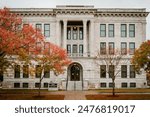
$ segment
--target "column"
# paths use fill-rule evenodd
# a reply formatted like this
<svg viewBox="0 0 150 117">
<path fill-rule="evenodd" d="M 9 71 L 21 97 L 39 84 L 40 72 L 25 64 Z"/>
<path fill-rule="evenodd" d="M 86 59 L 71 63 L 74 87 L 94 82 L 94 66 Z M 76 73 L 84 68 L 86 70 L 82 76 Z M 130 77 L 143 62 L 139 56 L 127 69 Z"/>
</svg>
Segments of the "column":
<svg viewBox="0 0 150 117">
<path fill-rule="evenodd" d="M 95 42 L 94 39 L 94 21 L 92 20 L 90 20 L 90 29 L 91 27 L 90 32 L 89 45 L 89 49 L 90 55 L 91 57 L 94 53 L 94 47 L 93 42 Z"/>
<path fill-rule="evenodd" d="M 87 57 L 87 20 L 83 20 L 83 35 L 84 39 L 83 37 L 84 49 L 84 55 L 83 56 Z"/>
<path fill-rule="evenodd" d="M 57 20 L 56 23 L 56 44 L 59 46 L 61 46 L 60 39 L 61 41 L 60 30 L 60 20 Z"/>
<path fill-rule="evenodd" d="M 67 36 L 67 20 L 63 20 L 63 48 L 66 49 Z"/>
</svg>

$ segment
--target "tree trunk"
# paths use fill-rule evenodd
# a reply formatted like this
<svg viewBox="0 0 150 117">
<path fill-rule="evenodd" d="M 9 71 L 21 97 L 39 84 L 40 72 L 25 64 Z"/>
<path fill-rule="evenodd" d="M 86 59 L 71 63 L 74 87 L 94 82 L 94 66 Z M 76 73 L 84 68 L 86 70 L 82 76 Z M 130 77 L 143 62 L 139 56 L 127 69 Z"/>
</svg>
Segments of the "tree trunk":
<svg viewBox="0 0 150 117">
<path fill-rule="evenodd" d="M 112 80 L 113 86 L 112 95 L 115 96 L 115 83 L 113 78 Z"/>
<path fill-rule="evenodd" d="M 41 94 L 41 83 L 42 79 L 40 78 L 39 84 L 38 95 L 39 97 Z"/>
</svg>

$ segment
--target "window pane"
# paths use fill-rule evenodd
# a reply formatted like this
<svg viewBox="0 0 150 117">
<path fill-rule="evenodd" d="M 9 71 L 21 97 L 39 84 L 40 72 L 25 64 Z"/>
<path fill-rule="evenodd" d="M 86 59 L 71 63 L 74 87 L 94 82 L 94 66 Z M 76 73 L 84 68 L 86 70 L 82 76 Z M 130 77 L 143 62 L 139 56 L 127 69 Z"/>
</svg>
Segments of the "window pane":
<svg viewBox="0 0 150 117">
<path fill-rule="evenodd" d="M 114 65 L 109 65 L 109 78 L 113 78 L 114 76 Z"/>
<path fill-rule="evenodd" d="M 101 24 L 100 27 L 100 36 L 102 37 L 106 37 L 106 24 Z"/>
<path fill-rule="evenodd" d="M 134 65 L 130 65 L 130 78 L 135 78 L 136 77 L 135 74 L 136 76 L 135 71 L 135 66 Z"/>
<path fill-rule="evenodd" d="M 71 38 L 71 28 L 69 26 L 67 29 L 67 39 L 70 40 Z"/>
<path fill-rule="evenodd" d="M 110 42 L 109 45 L 109 54 L 114 54 L 114 42 Z"/>
<path fill-rule="evenodd" d="M 135 37 L 135 25 L 133 24 L 129 24 L 129 37 Z"/>
<path fill-rule="evenodd" d="M 136 43 L 133 42 L 129 43 L 129 52 L 131 55 L 134 54 L 135 50 L 135 44 Z"/>
<path fill-rule="evenodd" d="M 20 78 L 20 65 L 15 65 L 14 74 L 14 78 Z"/>
<path fill-rule="evenodd" d="M 40 83 L 35 83 L 35 88 L 39 88 L 40 87 Z"/>
<path fill-rule="evenodd" d="M 100 65 L 100 77 L 102 78 L 106 78 L 106 65 Z"/>
<path fill-rule="evenodd" d="M 73 39 L 76 40 L 77 40 L 77 35 L 78 31 L 77 33 L 77 27 L 73 27 Z"/>
<path fill-rule="evenodd" d="M 106 83 L 100 83 L 100 85 L 102 88 L 106 88 L 106 86 L 107 88 Z"/>
<path fill-rule="evenodd" d="M 123 78 L 127 78 L 127 65 L 121 65 L 121 77 Z"/>
<path fill-rule="evenodd" d="M 126 53 L 127 55 L 127 46 L 126 42 L 122 42 L 121 45 L 121 54 L 125 55 Z"/>
<path fill-rule="evenodd" d="M 106 43 L 105 42 L 101 42 L 100 45 L 100 54 L 104 55 L 105 53 L 106 55 Z"/>
<path fill-rule="evenodd" d="M 82 40 L 83 40 L 83 29 L 84 28 L 80 27 L 79 32 L 79 39 Z"/>
<path fill-rule="evenodd" d="M 79 56 L 83 56 L 83 45 L 81 43 L 79 46 Z"/>
<path fill-rule="evenodd" d="M 28 88 L 28 83 L 23 83 L 23 88 Z"/>
<path fill-rule="evenodd" d="M 48 83 L 44 83 L 44 88 L 48 88 Z"/>
<path fill-rule="evenodd" d="M 109 30 L 108 29 L 109 33 L 108 31 L 109 34 L 109 37 L 114 37 L 114 24 L 109 24 L 109 28 L 108 26 Z"/>
<path fill-rule="evenodd" d="M 40 65 L 36 65 L 36 72 L 35 70 L 36 74 L 35 72 L 36 78 L 41 78 L 42 73 L 42 69 Z"/>
<path fill-rule="evenodd" d="M 71 52 L 71 45 L 69 43 L 67 46 L 67 53 L 70 54 Z"/>
<path fill-rule="evenodd" d="M 36 29 L 42 31 L 42 24 L 36 24 Z"/>
<path fill-rule="evenodd" d="M 44 36 L 46 37 L 50 37 L 50 24 L 44 24 Z"/>
<path fill-rule="evenodd" d="M 127 86 L 128 88 L 127 83 L 122 83 L 121 86 L 123 88 L 127 88 Z"/>
<path fill-rule="evenodd" d="M 28 78 L 29 76 L 29 65 L 23 65 L 23 78 Z"/>
<path fill-rule="evenodd" d="M 73 53 L 77 53 L 78 52 L 77 49 L 77 45 L 73 45 Z"/>
<path fill-rule="evenodd" d="M 20 88 L 20 83 L 14 83 L 14 88 Z"/>
<path fill-rule="evenodd" d="M 127 28 L 126 24 L 121 24 L 121 37 L 127 37 Z"/>
<path fill-rule="evenodd" d="M 50 69 L 48 65 L 45 65 L 44 68 L 44 78 L 50 78 Z"/>
<path fill-rule="evenodd" d="M 136 88 L 136 83 L 130 83 L 130 88 Z"/>
</svg>

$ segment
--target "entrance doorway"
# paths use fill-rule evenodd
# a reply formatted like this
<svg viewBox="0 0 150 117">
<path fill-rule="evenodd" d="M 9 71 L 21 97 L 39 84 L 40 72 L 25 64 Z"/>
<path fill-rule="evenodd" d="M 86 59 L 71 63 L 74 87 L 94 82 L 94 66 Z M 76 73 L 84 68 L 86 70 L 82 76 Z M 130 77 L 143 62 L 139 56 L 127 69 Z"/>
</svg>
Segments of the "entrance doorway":
<svg viewBox="0 0 150 117">
<path fill-rule="evenodd" d="M 75 64 L 71 67 L 70 72 L 71 72 L 70 81 L 80 81 L 80 67 L 76 64 Z"/>
</svg>

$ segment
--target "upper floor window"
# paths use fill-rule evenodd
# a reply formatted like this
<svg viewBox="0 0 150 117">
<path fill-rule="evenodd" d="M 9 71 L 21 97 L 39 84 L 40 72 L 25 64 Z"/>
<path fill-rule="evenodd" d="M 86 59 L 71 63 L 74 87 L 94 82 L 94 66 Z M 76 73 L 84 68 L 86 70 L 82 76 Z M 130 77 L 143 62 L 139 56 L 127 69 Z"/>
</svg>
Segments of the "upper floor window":
<svg viewBox="0 0 150 117">
<path fill-rule="evenodd" d="M 71 52 L 75 53 L 78 53 L 78 50 L 77 45 L 73 45 L 73 51 Z"/>
<path fill-rule="evenodd" d="M 67 53 L 70 54 L 71 52 L 71 45 L 69 44 L 67 44 Z"/>
<path fill-rule="evenodd" d="M 121 24 L 121 37 L 127 37 L 127 25 L 125 24 Z"/>
<path fill-rule="evenodd" d="M 135 50 L 135 43 L 134 42 L 130 42 L 129 45 L 129 54 L 132 55 L 134 54 Z"/>
<path fill-rule="evenodd" d="M 42 31 L 42 24 L 36 24 L 36 30 L 38 30 Z"/>
<path fill-rule="evenodd" d="M 108 27 L 108 36 L 110 37 L 114 37 L 114 24 L 109 24 Z"/>
<path fill-rule="evenodd" d="M 115 70 L 115 66 L 113 65 L 109 65 L 109 78 L 113 78 Z"/>
<path fill-rule="evenodd" d="M 36 65 L 36 69 L 35 74 L 36 78 L 41 78 L 42 72 L 42 70 L 41 65 Z"/>
<path fill-rule="evenodd" d="M 106 42 L 101 42 L 100 45 L 100 54 L 104 55 L 105 53 L 106 55 Z"/>
<path fill-rule="evenodd" d="M 129 37 L 135 37 L 135 24 L 129 24 Z"/>
<path fill-rule="evenodd" d="M 82 40 L 83 40 L 83 27 L 80 27 L 79 30 L 79 39 Z"/>
<path fill-rule="evenodd" d="M 106 24 L 100 24 L 100 37 L 106 37 Z"/>
<path fill-rule="evenodd" d="M 127 43 L 125 42 L 121 42 L 121 53 L 122 55 L 126 55 L 127 53 Z"/>
<path fill-rule="evenodd" d="M 68 27 L 67 30 L 67 39 L 70 40 L 71 38 L 71 27 Z"/>
<path fill-rule="evenodd" d="M 14 72 L 14 78 L 20 78 L 20 65 L 15 65 Z"/>
<path fill-rule="evenodd" d="M 115 49 L 114 44 L 114 42 L 109 42 L 109 54 L 112 55 L 113 55 L 115 50 L 113 49 Z"/>
<path fill-rule="evenodd" d="M 77 40 L 77 35 L 78 37 L 77 32 L 78 34 L 77 27 L 73 27 L 73 39 L 76 40 Z"/>
<path fill-rule="evenodd" d="M 50 37 L 50 24 L 44 24 L 44 36 L 46 37 Z"/>
</svg>

